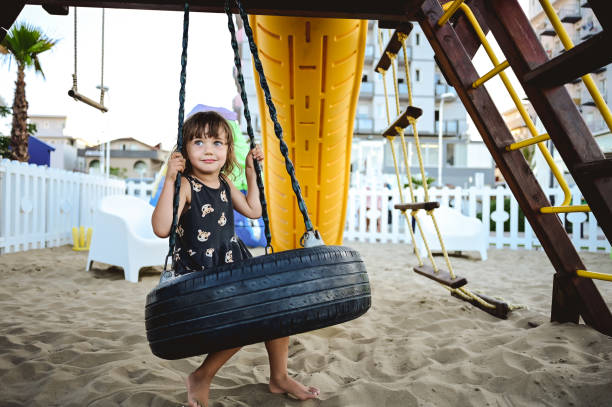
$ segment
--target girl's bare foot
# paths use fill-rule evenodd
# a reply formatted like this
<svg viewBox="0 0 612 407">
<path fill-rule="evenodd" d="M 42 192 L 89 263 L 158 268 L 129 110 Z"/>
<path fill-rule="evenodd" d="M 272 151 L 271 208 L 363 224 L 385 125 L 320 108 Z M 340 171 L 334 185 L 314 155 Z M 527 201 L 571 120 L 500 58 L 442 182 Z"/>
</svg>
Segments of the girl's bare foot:
<svg viewBox="0 0 612 407">
<path fill-rule="evenodd" d="M 187 377 L 186 382 L 188 397 L 188 407 L 208 407 L 208 398 L 210 387 L 211 381 L 197 374 L 197 372 L 193 372 Z"/>
<path fill-rule="evenodd" d="M 317 398 L 320 394 L 320 391 L 314 387 L 307 387 L 291 378 L 285 374 L 284 376 L 276 377 L 271 377 L 269 384 L 269 388 L 270 392 L 280 394 L 284 393 L 299 400 L 305 400 Z"/>
</svg>

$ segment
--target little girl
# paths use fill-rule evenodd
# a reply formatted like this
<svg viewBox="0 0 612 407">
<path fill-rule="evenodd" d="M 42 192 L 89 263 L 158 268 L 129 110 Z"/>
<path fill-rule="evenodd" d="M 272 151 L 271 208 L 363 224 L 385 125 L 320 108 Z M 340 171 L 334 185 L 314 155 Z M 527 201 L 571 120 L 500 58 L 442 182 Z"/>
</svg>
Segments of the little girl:
<svg viewBox="0 0 612 407">
<path fill-rule="evenodd" d="M 262 213 L 253 160 L 263 161 L 263 153 L 259 147 L 252 149 L 246 157 L 245 173 L 248 189 L 246 196 L 237 189 L 228 176 L 238 164 L 234 154 L 232 133 L 229 125 L 220 114 L 210 111 L 194 114 L 185 121 L 183 128 L 183 146 L 180 152 L 175 152 L 170 156 L 165 182 L 152 218 L 153 231 L 161 238 L 169 236 L 172 222 L 174 187 L 178 171 L 182 172 L 178 209 L 179 219 L 176 232 L 177 238 L 174 254 L 175 275 L 193 272 L 205 272 L 212 267 L 252 257 L 247 248 L 234 233 L 233 208 L 248 218 L 259 218 Z M 284 393 L 301 400 L 317 398 L 319 391 L 313 387 L 307 387 L 289 377 L 287 367 L 289 337 L 266 341 L 265 345 L 269 356 L 270 372 L 269 390 L 274 393 Z M 189 375 L 186 381 L 189 407 L 207 407 L 209 390 L 212 379 L 221 366 L 241 348 L 234 348 L 208 354 L 201 366 Z"/>
</svg>

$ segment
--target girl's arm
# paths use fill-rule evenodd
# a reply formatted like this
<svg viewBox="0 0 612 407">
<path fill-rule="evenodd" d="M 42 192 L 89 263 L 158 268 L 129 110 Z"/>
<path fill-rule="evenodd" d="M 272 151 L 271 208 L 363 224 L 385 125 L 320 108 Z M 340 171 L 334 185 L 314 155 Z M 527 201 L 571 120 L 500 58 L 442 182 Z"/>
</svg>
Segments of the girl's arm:
<svg viewBox="0 0 612 407">
<path fill-rule="evenodd" d="M 173 215 L 173 210 L 175 183 L 178 171 L 184 171 L 185 161 L 181 154 L 174 152 L 168 163 L 168 167 L 164 184 L 157 204 L 153 212 L 151 221 L 154 233 L 160 238 L 164 238 L 169 236 L 171 230 Z M 179 198 L 179 202 L 178 215 L 180 216 L 186 203 L 190 198 L 190 186 L 188 181 L 182 177 Z"/>
<path fill-rule="evenodd" d="M 228 180 L 228 183 L 230 187 L 232 202 L 235 210 L 247 217 L 253 219 L 259 218 L 262 214 L 262 209 L 260 199 L 260 192 L 256 180 L 256 175 L 253 164 L 253 158 L 259 162 L 263 161 L 263 153 L 258 145 L 248 153 L 246 159 L 245 174 L 247 181 L 247 195 L 245 196 L 242 192 L 238 190 L 232 182 Z"/>
</svg>

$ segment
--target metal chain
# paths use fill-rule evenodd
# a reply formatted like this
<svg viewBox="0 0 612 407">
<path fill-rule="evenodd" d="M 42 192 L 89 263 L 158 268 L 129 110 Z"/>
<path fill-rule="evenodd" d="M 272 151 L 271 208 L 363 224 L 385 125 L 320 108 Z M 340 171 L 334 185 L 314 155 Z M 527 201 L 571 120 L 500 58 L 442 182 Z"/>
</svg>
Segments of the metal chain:
<svg viewBox="0 0 612 407">
<path fill-rule="evenodd" d="M 104 87 L 104 56 L 105 44 L 105 10 L 103 7 L 102 12 L 102 21 L 101 44 L 101 74 L 100 97 L 100 105 L 104 105 L 105 88 Z"/>
<path fill-rule="evenodd" d="M 77 8 L 75 5 L 74 10 L 74 72 L 72 76 L 73 76 L 73 89 L 76 93 L 77 89 Z"/>
<path fill-rule="evenodd" d="M 183 143 L 183 129 L 184 111 L 185 95 L 186 73 L 187 57 L 188 39 L 189 17 L 189 6 L 186 1 L 184 9 L 183 35 L 182 40 L 181 70 L 180 79 L 179 105 L 178 120 L 177 151 L 181 152 Z M 179 197 L 182 173 L 178 172 L 175 183 L 175 188 L 173 206 L 173 219 L 170 233 L 169 244 L 169 249 L 168 256 L 172 256 L 174 265 L 173 251 L 176 243 L 176 231 L 178 220 L 178 216 Z"/>
<path fill-rule="evenodd" d="M 314 229 L 307 210 L 306 204 L 302 196 L 301 189 L 296 177 L 294 167 L 289 157 L 289 150 L 283 138 L 283 129 L 278 121 L 276 111 L 267 82 L 262 64 L 259 57 L 257 47 L 254 41 L 252 30 L 248 21 L 248 16 L 241 4 L 240 0 L 235 0 L 237 6 L 244 24 L 245 32 L 249 42 L 250 49 L 254 59 L 254 63 L 259 76 L 260 85 L 264 93 L 266 102 L 270 116 L 274 124 L 274 130 L 276 135 L 279 140 L 280 150 L 285 160 L 285 166 L 288 173 L 291 178 L 292 187 L 297 199 L 299 208 L 303 217 L 307 232 L 313 232 Z"/>
<path fill-rule="evenodd" d="M 234 54 L 234 61 L 237 71 L 241 97 L 244 107 L 244 115 L 246 120 L 248 136 L 250 140 L 250 149 L 255 148 L 255 138 L 251 122 L 251 118 L 246 91 L 238 45 L 236 38 L 235 28 L 230 7 L 230 0 L 225 0 L 225 9 L 228 19 L 228 26 L 231 36 L 231 43 Z M 255 159 L 253 162 L 256 174 L 257 184 L 260 194 L 260 200 L 262 207 L 262 216 L 264 223 L 264 231 L 267 243 L 266 248 L 266 254 L 269 250 L 273 251 L 271 243 L 271 234 L 267 207 L 267 203 L 265 197 L 263 180 L 259 163 Z"/>
</svg>

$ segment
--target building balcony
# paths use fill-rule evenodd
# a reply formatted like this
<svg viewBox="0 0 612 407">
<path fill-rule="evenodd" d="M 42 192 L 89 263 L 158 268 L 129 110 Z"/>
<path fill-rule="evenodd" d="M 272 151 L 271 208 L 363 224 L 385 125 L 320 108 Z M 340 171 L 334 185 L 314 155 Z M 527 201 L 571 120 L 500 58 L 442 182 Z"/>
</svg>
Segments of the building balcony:
<svg viewBox="0 0 612 407">
<path fill-rule="evenodd" d="M 436 98 L 439 98 L 442 94 L 449 93 L 456 95 L 456 91 L 455 91 L 454 87 L 451 86 L 446 84 L 441 84 L 439 83 L 435 85 L 435 94 Z"/>
<path fill-rule="evenodd" d="M 354 134 L 374 134 L 374 122 L 372 118 L 366 117 L 356 117 L 354 125 Z"/>
<path fill-rule="evenodd" d="M 372 99 L 374 95 L 374 84 L 371 82 L 361 82 L 360 90 L 359 94 L 359 98 L 370 99 Z"/>
<path fill-rule="evenodd" d="M 540 25 L 537 30 L 539 36 L 557 36 L 556 32 L 552 26 L 548 21 L 547 23 Z"/>
<path fill-rule="evenodd" d="M 462 120 L 444 120 L 443 125 L 443 134 L 450 136 L 459 135 L 463 133 L 467 130 L 467 123 Z M 434 132 L 437 134 L 439 131 L 439 121 L 436 121 L 434 127 Z"/>
<path fill-rule="evenodd" d="M 575 7 L 566 7 L 560 9 L 558 14 L 561 21 L 565 23 L 575 23 L 582 18 L 581 8 L 580 8 L 577 3 Z"/>
</svg>

